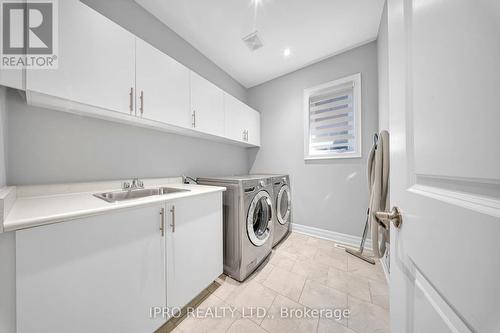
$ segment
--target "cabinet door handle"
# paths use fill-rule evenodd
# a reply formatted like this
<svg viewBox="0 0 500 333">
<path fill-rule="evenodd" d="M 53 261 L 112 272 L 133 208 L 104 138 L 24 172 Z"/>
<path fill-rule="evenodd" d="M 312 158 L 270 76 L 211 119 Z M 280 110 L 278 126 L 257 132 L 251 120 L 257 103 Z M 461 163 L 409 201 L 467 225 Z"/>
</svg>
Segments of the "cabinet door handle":
<svg viewBox="0 0 500 333">
<path fill-rule="evenodd" d="M 192 115 L 192 127 L 195 128 L 196 128 L 196 110 L 193 110 Z"/>
<path fill-rule="evenodd" d="M 249 138 L 249 134 L 248 136 L 249 132 L 250 131 L 246 130 L 246 141 L 248 142 Z"/>
<path fill-rule="evenodd" d="M 242 135 L 242 140 L 245 141 L 245 134 L 246 134 L 244 129 Z"/>
<path fill-rule="evenodd" d="M 144 93 L 141 89 L 140 100 L 141 104 L 140 109 L 140 115 L 142 116 L 144 112 Z"/>
<path fill-rule="evenodd" d="M 173 205 L 171 209 L 170 210 L 170 211 L 172 215 L 172 224 L 170 225 L 172 229 L 172 233 L 176 232 L 175 231 L 175 205 Z"/>
<path fill-rule="evenodd" d="M 161 207 L 160 212 L 161 221 L 160 226 L 161 236 L 163 237 L 165 233 L 165 209 Z"/>
<path fill-rule="evenodd" d="M 132 87 L 130 88 L 129 97 L 129 106 L 130 114 L 134 113 L 133 112 L 133 102 L 134 88 Z"/>
</svg>

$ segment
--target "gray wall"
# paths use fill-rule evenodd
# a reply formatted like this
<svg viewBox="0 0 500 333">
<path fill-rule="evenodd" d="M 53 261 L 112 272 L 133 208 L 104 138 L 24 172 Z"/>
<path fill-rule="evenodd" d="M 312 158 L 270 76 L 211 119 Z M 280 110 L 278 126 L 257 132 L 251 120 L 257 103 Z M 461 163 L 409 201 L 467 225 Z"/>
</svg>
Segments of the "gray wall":
<svg viewBox="0 0 500 333">
<path fill-rule="evenodd" d="M 246 103 L 247 96 L 245 88 L 210 60 L 155 17 L 140 6 L 134 0 L 81 0 L 81 1 L 136 35 L 191 69 L 214 83 L 221 88 Z"/>
<path fill-rule="evenodd" d="M 372 138 L 378 127 L 377 54 L 377 42 L 372 42 L 258 86 L 249 90 L 249 103 L 261 112 L 262 149 L 250 152 L 251 173 L 290 173 L 292 189 L 293 219 L 296 223 L 351 235 L 360 236 L 364 224 L 368 200 L 367 180 L 365 174 L 367 154 L 372 144 Z M 362 76 L 362 121 L 363 145 L 362 158 L 346 159 L 337 159 L 324 161 L 304 162 L 303 150 L 303 89 L 359 72 Z"/>
<path fill-rule="evenodd" d="M 388 60 L 388 22 L 387 3 L 386 1 L 383 11 L 378 33 L 377 46 L 378 58 L 378 78 L 379 100 L 379 130 L 389 130 L 389 103 Z"/>
<path fill-rule="evenodd" d="M 203 175 L 226 175 L 248 173 L 248 162 L 246 149 L 241 147 L 126 125 L 50 110 L 28 106 L 15 89 L 7 91 L 7 139 L 9 143 L 7 153 L 7 182 L 11 185 L 35 184 L 118 179 L 137 177 L 155 177 L 178 176 L 182 174 Z"/>
</svg>

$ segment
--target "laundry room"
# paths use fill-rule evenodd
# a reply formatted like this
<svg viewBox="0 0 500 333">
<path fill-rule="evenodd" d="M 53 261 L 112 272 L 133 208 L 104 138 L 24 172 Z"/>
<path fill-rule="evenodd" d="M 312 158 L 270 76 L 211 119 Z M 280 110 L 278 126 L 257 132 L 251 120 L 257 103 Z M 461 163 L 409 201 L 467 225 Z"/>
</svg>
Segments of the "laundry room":
<svg viewBox="0 0 500 333">
<path fill-rule="evenodd" d="M 353 0 L 107 0 L 0 0 L 0 333 L 217 333 L 385 333 L 470 332 L 491 333 L 500 331 L 498 320 L 500 267 L 492 256 L 500 251 L 497 235 L 500 231 L 500 135 L 497 129 L 500 79 L 500 8 L 495 1 Z"/>
</svg>

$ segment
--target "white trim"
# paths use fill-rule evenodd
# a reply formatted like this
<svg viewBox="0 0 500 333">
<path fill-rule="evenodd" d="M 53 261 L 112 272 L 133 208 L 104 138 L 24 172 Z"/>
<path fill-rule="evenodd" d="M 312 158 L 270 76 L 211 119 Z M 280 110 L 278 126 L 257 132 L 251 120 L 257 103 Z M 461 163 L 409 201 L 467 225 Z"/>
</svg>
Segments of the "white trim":
<svg viewBox="0 0 500 333">
<path fill-rule="evenodd" d="M 291 223 L 291 231 L 295 232 L 333 241 L 340 244 L 355 248 L 359 248 L 361 237 L 345 234 L 328 230 L 308 226 L 295 223 Z M 372 250 L 372 246 L 371 239 L 367 239 L 365 243 L 365 250 Z"/>
<path fill-rule="evenodd" d="M 304 160 L 318 160 L 342 158 L 362 158 L 362 102 L 361 73 L 357 73 L 352 75 L 324 83 L 310 88 L 304 89 L 303 101 L 304 131 Z M 309 132 L 310 128 L 310 96 L 323 90 L 334 88 L 340 86 L 344 85 L 347 83 L 352 83 L 355 102 L 354 112 L 356 140 L 356 151 L 348 153 L 330 153 L 322 155 L 311 155 L 309 151 L 310 143 L 310 136 Z"/>
</svg>

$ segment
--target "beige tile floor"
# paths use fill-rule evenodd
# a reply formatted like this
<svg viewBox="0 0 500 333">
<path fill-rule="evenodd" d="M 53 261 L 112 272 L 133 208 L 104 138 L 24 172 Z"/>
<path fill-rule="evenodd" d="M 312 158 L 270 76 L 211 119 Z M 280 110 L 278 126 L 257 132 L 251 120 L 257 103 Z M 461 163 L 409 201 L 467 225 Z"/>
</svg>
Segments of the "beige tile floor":
<svg viewBox="0 0 500 333">
<path fill-rule="evenodd" d="M 348 254 L 342 249 L 335 246 L 333 242 L 292 232 L 289 237 L 274 249 L 268 261 L 242 284 L 228 277 L 222 283 L 198 308 L 204 314 L 211 314 L 203 318 L 187 317 L 171 332 L 180 333 L 294 333 L 327 333 L 380 333 L 389 332 L 389 313 L 388 288 L 384 274 L 379 264 L 374 266 Z M 350 309 L 349 317 L 338 320 L 331 318 L 281 318 L 280 313 L 282 308 L 291 309 L 318 308 Z M 265 310 L 265 313 L 250 312 L 254 307 Z M 213 318 L 216 313 L 219 318 Z"/>
</svg>

